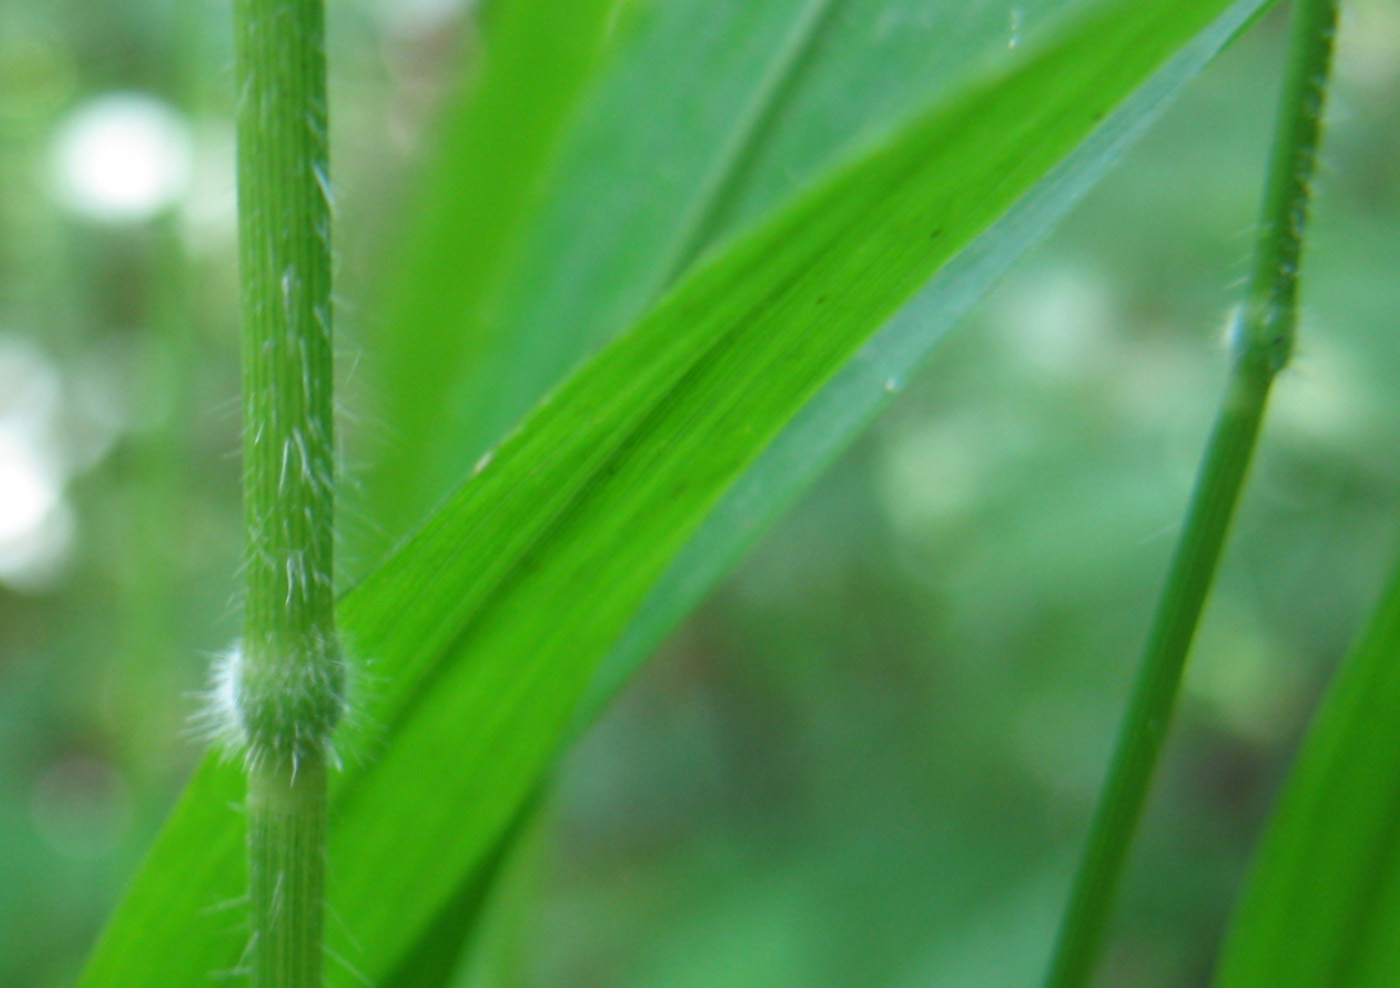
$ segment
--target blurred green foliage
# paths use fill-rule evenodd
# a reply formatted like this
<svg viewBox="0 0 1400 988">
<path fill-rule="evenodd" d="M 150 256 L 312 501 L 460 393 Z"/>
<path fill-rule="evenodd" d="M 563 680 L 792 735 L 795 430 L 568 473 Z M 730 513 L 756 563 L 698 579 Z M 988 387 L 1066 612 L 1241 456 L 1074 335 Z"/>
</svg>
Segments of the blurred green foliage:
<svg viewBox="0 0 1400 988">
<path fill-rule="evenodd" d="M 502 886 L 489 949 L 463 980 L 487 985 L 1024 986 L 1038 975 L 1225 366 L 1219 332 L 1246 267 L 1283 37 L 1276 14 L 1250 31 L 950 340 L 873 431 L 794 510 L 584 738 L 562 768 L 545 820 Z M 237 380 L 227 13 L 221 3 L 12 1 L 0 13 L 0 624 L 0 984 L 66 984 L 201 747 L 185 729 L 209 656 L 237 634 Z M 1348 4 L 1305 282 L 1303 335 L 1296 364 L 1280 383 L 1258 464 L 1191 669 L 1186 700 L 1126 893 L 1104 983 L 1137 986 L 1202 985 L 1252 842 L 1319 688 L 1354 633 L 1395 545 L 1400 288 L 1392 263 L 1400 253 L 1400 127 L 1389 98 L 1400 81 L 1400 15 L 1384 0 Z M 433 106 L 474 57 L 473 15 L 448 3 L 356 0 L 333 9 L 333 104 L 346 428 L 353 448 L 374 449 L 374 291 L 394 254 L 408 178 L 433 141 Z M 170 181 L 114 219 L 74 190 L 74 120 L 117 92 L 142 92 L 163 107 Z M 372 518 L 345 519 L 349 546 L 376 544 Z"/>
</svg>

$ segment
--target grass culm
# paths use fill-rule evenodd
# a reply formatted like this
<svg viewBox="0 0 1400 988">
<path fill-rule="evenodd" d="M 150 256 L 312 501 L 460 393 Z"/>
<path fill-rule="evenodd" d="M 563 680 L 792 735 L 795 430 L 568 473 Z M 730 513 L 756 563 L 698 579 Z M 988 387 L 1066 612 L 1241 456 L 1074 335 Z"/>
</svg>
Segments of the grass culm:
<svg viewBox="0 0 1400 988">
<path fill-rule="evenodd" d="M 1122 873 L 1170 721 L 1183 672 L 1257 442 L 1273 381 L 1287 364 L 1294 346 L 1298 274 L 1337 16 L 1337 0 L 1301 0 L 1293 10 L 1287 74 L 1271 156 L 1251 276 L 1244 305 L 1231 328 L 1232 368 L 1226 392 L 1208 443 L 1152 627 L 1070 897 L 1046 982 L 1046 988 L 1085 988 L 1093 975 Z"/>
<path fill-rule="evenodd" d="M 342 711 L 344 672 L 335 629 L 333 572 L 334 480 L 326 73 L 323 0 L 235 0 L 239 215 L 242 310 L 244 504 L 246 587 L 243 639 L 228 676 L 248 772 L 247 798 L 251 976 L 254 988 L 313 988 L 321 983 L 327 764 L 330 738 Z"/>
</svg>

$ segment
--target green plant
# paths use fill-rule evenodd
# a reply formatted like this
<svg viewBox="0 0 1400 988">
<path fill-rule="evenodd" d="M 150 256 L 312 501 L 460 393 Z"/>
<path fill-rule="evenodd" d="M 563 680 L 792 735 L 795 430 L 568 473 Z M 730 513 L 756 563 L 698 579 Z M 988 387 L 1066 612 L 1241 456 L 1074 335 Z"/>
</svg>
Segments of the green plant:
<svg viewBox="0 0 1400 988">
<path fill-rule="evenodd" d="M 1022 24 L 1059 6 L 1014 5 L 1005 58 L 983 70 L 921 70 L 879 92 L 892 108 L 854 142 L 792 138 L 780 165 L 769 167 L 784 122 L 832 97 L 794 84 L 850 25 L 839 3 L 666 4 L 498 0 L 487 12 L 488 57 L 452 124 L 384 306 L 386 328 L 371 349 L 396 435 L 368 473 L 364 504 L 387 532 L 361 541 L 362 560 L 413 531 L 338 602 L 341 629 L 369 684 L 336 744 L 351 756 L 329 780 L 330 903 L 354 933 L 353 968 L 375 984 L 445 984 L 464 949 L 479 944 L 548 773 L 563 749 L 715 580 L 906 379 L 942 332 L 1087 187 L 1186 81 L 1268 4 L 1208 0 L 1099 3 L 1061 13 L 1054 28 Z M 88 985 L 184 985 L 242 966 L 249 933 L 209 906 L 241 896 L 245 826 L 273 852 L 296 841 L 260 838 L 258 790 L 295 795 L 289 828 L 319 830 L 322 744 L 342 700 L 330 598 L 329 262 L 316 82 L 296 100 L 260 96 L 244 92 L 244 274 L 247 279 L 249 590 L 241 685 L 269 676 L 274 705 L 288 680 L 311 680 L 312 732 L 273 743 L 271 757 L 255 759 L 247 818 L 229 809 L 244 789 L 240 766 L 209 756 L 197 773 L 83 976 Z M 253 882 L 254 983 L 304 985 L 320 979 L 318 849 L 315 835 L 272 870 L 304 869 L 298 922 L 281 926 L 268 917 L 278 884 Z M 1244 352 L 1235 372 L 1252 405 L 1221 429 L 1250 448 L 1275 365 Z M 298 208 L 274 207 L 281 178 L 258 190 L 264 151 L 275 155 L 288 134 L 313 138 L 279 174 L 297 176 Z M 291 15 L 307 32 L 264 35 L 302 53 L 316 50 L 315 5 L 246 2 L 244 12 Z M 1178 668 L 1207 587 L 1198 567 L 1167 650 Z M 309 332 L 310 364 L 255 370 L 293 326 Z M 708 111 L 685 126 L 662 126 L 697 77 L 712 82 Z M 1215 462 L 1236 489 L 1248 458 L 1231 439 Z M 1217 510 L 1203 556 L 1212 568 L 1234 493 Z M 661 195 L 647 198 L 629 167 L 668 171 Z M 255 19 L 241 22 L 240 74 L 268 61 L 247 45 Z M 1235 956 L 1273 956 L 1262 934 L 1240 933 Z M 262 403 L 306 397 L 314 426 Z M 314 437 L 304 472 L 285 469 L 297 435 Z M 264 237 L 302 254 L 290 282 Z M 318 557 L 306 583 L 286 580 L 287 559 Z M 920 13 L 931 5 L 888 3 L 861 12 Z M 1140 770 L 1130 802 L 1140 802 L 1151 757 L 1130 759 Z M 259 960 L 284 932 L 291 961 Z M 286 109 L 286 125 L 263 129 L 265 107 Z M 938 9 L 950 25 L 993 14 Z M 285 498 L 285 475 L 296 476 L 305 505 Z M 273 734 L 307 717 L 272 714 Z M 329 965 L 331 983 L 353 982 L 349 967 Z M 1285 852 L 1260 881 L 1298 864 Z M 297 537 L 263 552 L 262 534 Z M 261 663 L 310 654 L 310 666 Z M 297 220 L 258 233 L 268 215 Z M 305 612 L 284 610 L 305 585 Z"/>
<path fill-rule="evenodd" d="M 1294 10 L 1286 81 L 1271 155 L 1251 277 L 1237 323 L 1230 327 L 1232 373 L 1202 463 L 1109 772 L 1077 876 L 1047 980 L 1049 988 L 1084 988 L 1092 977 L 1126 859 L 1170 722 L 1184 668 L 1255 450 L 1273 382 L 1287 364 L 1295 347 L 1299 269 L 1315 169 L 1337 17 L 1336 0 L 1300 0 Z"/>
<path fill-rule="evenodd" d="M 320 0 L 251 0 L 235 4 L 243 344 L 243 452 L 247 587 L 242 640 L 220 672 L 219 696 L 247 769 L 248 861 L 251 981 L 257 988 L 296 988 L 321 984 L 327 765 L 332 735 L 343 710 L 345 674 L 334 622 L 334 457 L 330 223 L 324 9 Z"/>
</svg>

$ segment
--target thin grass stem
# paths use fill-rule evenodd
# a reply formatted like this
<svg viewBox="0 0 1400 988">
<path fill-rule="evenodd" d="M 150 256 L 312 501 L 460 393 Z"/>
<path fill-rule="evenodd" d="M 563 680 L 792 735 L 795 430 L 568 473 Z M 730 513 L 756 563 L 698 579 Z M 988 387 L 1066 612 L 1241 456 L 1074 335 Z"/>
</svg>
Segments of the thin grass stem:
<svg viewBox="0 0 1400 988">
<path fill-rule="evenodd" d="M 244 499 L 247 576 L 243 642 L 230 674 L 237 723 L 248 765 L 249 869 L 253 988 L 319 988 L 321 977 L 327 756 L 329 740 L 343 708 L 343 668 L 335 634 L 333 581 L 334 461 L 332 379 L 330 218 L 327 191 L 327 114 L 323 0 L 233 0 L 236 51 L 239 215 L 243 331 Z"/>
<path fill-rule="evenodd" d="M 1315 167 L 1337 12 L 1338 0 L 1298 0 L 1292 14 L 1287 72 L 1273 145 L 1250 283 L 1239 320 L 1232 332 L 1232 369 L 1226 392 L 1205 452 L 1130 701 L 1075 879 L 1045 983 L 1048 988 L 1086 988 L 1095 972 L 1124 867 L 1175 704 L 1186 659 L 1210 589 L 1254 451 L 1273 381 L 1291 357 L 1295 337 L 1298 271 Z"/>
</svg>

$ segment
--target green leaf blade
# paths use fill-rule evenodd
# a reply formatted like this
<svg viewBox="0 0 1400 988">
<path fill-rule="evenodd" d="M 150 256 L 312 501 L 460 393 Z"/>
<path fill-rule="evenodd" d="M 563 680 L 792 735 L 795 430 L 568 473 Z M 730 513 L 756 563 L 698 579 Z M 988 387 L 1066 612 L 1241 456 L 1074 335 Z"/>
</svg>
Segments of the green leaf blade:
<svg viewBox="0 0 1400 988">
<path fill-rule="evenodd" d="M 764 529 L 889 402 L 902 384 L 926 359 L 940 340 L 1048 229 L 1055 225 L 1137 137 L 1147 130 L 1176 95 L 1262 9 L 1259 3 L 1236 3 L 1172 59 L 1000 219 L 944 266 L 797 415 L 723 498 L 653 590 L 599 671 L 578 722 L 585 724 Z"/>
<path fill-rule="evenodd" d="M 386 408 L 386 425 L 397 433 L 393 459 L 371 464 L 366 511 L 396 534 L 449 490 L 478 456 L 583 357 L 633 323 L 697 257 L 738 233 L 811 180 L 890 130 L 937 92 L 981 69 L 1013 62 L 1017 45 L 1042 36 L 1085 0 L 1038 0 L 970 5 L 922 0 L 671 0 L 644 8 L 627 40 L 614 45 L 608 64 L 596 73 L 573 127 L 561 130 L 537 208 L 516 230 L 518 244 L 493 281 L 461 294 L 465 281 L 410 259 L 400 279 L 409 297 L 441 298 L 433 313 L 443 324 L 461 326 L 472 347 L 454 357 L 454 346 L 444 348 L 425 379 L 391 372 L 384 384 L 420 417 L 401 423 L 393 406 Z M 470 228 L 444 226 L 437 245 L 471 259 L 479 249 Z M 394 484 L 404 462 L 417 464 L 417 482 L 404 490 Z M 387 334 L 376 344 L 392 353 L 408 344 L 400 335 Z M 379 507 L 377 488 L 393 491 L 393 504 Z M 485 199 L 496 196 L 489 183 L 475 190 Z M 432 421 L 421 418 L 423 406 L 438 412 Z"/>
<path fill-rule="evenodd" d="M 1218 988 L 1364 988 L 1394 985 L 1400 977 L 1400 798 L 1400 777 L 1395 756 L 1400 740 L 1400 570 L 1396 570 L 1367 629 L 1339 672 L 1318 712 L 1273 815 L 1233 921 L 1216 984 Z"/>
<path fill-rule="evenodd" d="M 442 397 L 458 385 L 458 367 L 478 361 L 490 338 L 489 297 L 511 263 L 515 247 L 533 214 L 563 134 L 567 132 L 597 72 L 627 33 L 631 0 L 497 0 L 486 13 L 479 70 L 468 72 L 440 123 L 436 153 L 417 197 L 418 206 L 394 243 L 401 260 L 393 266 L 380 303 L 383 330 L 370 340 L 380 363 L 375 371 L 383 404 L 379 411 L 389 431 L 362 480 L 380 533 L 359 532 L 360 551 L 371 559 L 383 549 L 381 540 L 401 535 L 422 516 L 417 486 L 402 481 L 420 470 L 423 450 L 418 437 L 434 435 Z"/>
</svg>

